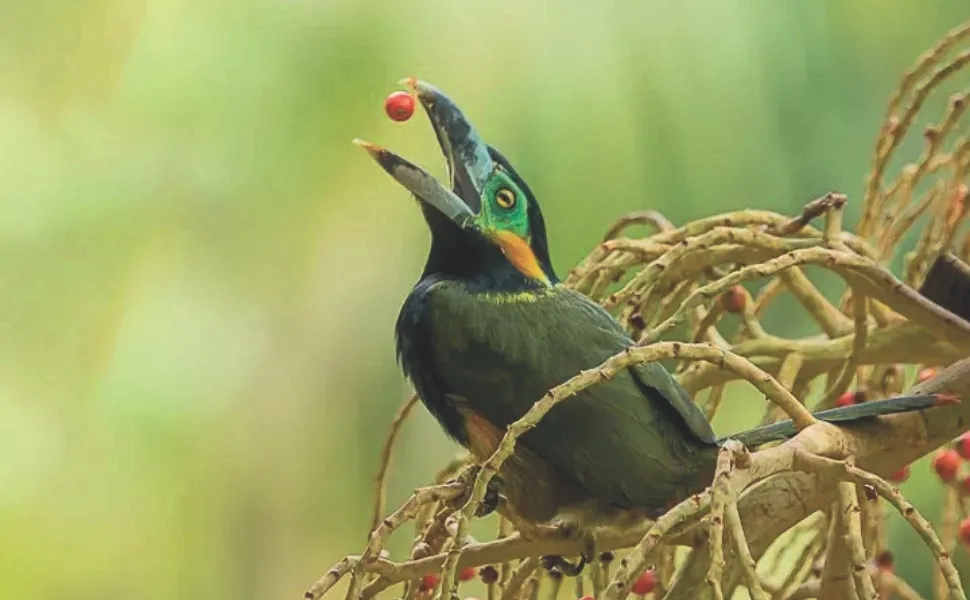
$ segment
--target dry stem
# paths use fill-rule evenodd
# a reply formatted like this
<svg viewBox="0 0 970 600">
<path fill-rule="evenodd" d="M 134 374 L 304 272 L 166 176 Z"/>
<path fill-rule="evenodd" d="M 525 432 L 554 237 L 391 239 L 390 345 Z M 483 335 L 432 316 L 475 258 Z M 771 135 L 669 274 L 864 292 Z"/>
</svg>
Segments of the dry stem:
<svg viewBox="0 0 970 600">
<path fill-rule="evenodd" d="M 856 486 L 870 486 L 914 527 L 934 556 L 950 598 L 964 597 L 949 554 L 925 519 L 878 475 L 892 472 L 970 428 L 970 402 L 940 407 L 917 414 L 896 415 L 838 428 L 816 421 L 803 406 L 806 392 L 826 376 L 830 402 L 856 379 L 879 383 L 877 393 L 901 390 L 902 380 L 882 384 L 897 364 L 948 364 L 970 354 L 970 324 L 922 297 L 913 288 L 935 256 L 948 249 L 965 257 L 970 253 L 970 234 L 966 230 L 970 140 L 958 130 L 968 102 L 967 94 L 953 96 L 937 126 L 928 128 L 923 152 L 890 183 L 884 183 L 888 164 L 934 89 L 970 63 L 970 50 L 950 52 L 970 40 L 970 22 L 949 32 L 907 72 L 887 109 L 886 123 L 876 140 L 858 233 L 843 230 L 845 196 L 834 192 L 808 203 L 796 217 L 757 210 L 739 210 L 676 226 L 654 210 L 633 213 L 618 220 L 585 260 L 572 270 L 564 283 L 615 309 L 636 340 L 651 342 L 688 323 L 695 343 L 661 342 L 633 347 L 553 388 L 507 431 L 494 455 L 483 464 L 464 506 L 456 512 L 454 503 L 468 491 L 455 483 L 420 489 L 400 508 L 383 521 L 385 482 L 395 437 L 416 399 L 406 402 L 392 424 L 375 483 L 375 514 L 370 541 L 360 556 L 346 556 L 309 589 L 307 596 L 316 600 L 349 574 L 348 599 L 368 598 L 392 585 L 442 570 L 438 599 L 451 600 L 456 593 L 458 567 L 503 564 L 500 583 L 489 586 L 489 599 L 533 599 L 537 592 L 539 555 L 576 555 L 579 543 L 548 531 L 525 541 L 518 532 L 483 543 L 469 541 L 468 526 L 491 478 L 514 451 L 516 441 L 560 401 L 635 365 L 668 358 L 694 362 L 677 374 L 687 390 L 695 394 L 711 387 L 706 410 L 712 418 L 731 380 L 743 379 L 755 385 L 770 401 L 765 423 L 787 413 L 801 431 L 793 440 L 750 454 L 750 466 L 737 464 L 742 451 L 727 444 L 720 454 L 713 487 L 682 502 L 652 523 L 646 522 L 631 530 L 597 532 L 598 549 L 632 548 L 604 590 L 601 564 L 593 569 L 594 592 L 605 600 L 620 600 L 652 560 L 663 561 L 662 583 L 668 600 L 729 597 L 742 582 L 755 600 L 851 590 L 860 597 L 873 598 L 875 587 L 908 599 L 916 596 L 904 581 L 868 566 L 866 552 L 878 547 L 878 531 L 862 535 Z M 756 567 L 770 542 L 810 514 L 835 506 L 830 539 L 824 517 L 807 523 L 810 540 L 776 590 L 760 580 Z M 821 335 L 788 340 L 766 329 L 760 319 L 772 302 L 788 292 L 818 326 Z M 899 242 L 926 212 L 930 214 L 916 248 L 906 255 L 905 284 L 877 262 L 899 251 Z M 741 327 L 735 336 L 718 330 L 730 321 L 717 299 L 726 289 L 767 278 L 758 291 L 742 292 Z M 389 535 L 411 518 L 419 530 L 410 561 L 392 562 L 380 554 Z M 913 391 L 970 394 L 970 358 Z M 841 303 L 826 298 L 802 269 L 807 266 L 834 272 L 847 284 Z M 686 544 L 695 547 L 674 577 L 671 545 Z M 642 238 L 617 237 L 633 224 L 651 224 L 656 231 Z M 828 555 L 821 579 L 810 578 L 809 571 L 823 552 Z M 839 562 L 850 567 L 840 584 L 834 578 Z M 850 289 L 853 300 L 850 317 L 843 310 Z M 821 231 L 809 224 L 816 217 L 826 220 Z M 417 585 L 408 586 L 407 600 L 417 597 Z M 881 519 L 875 505 L 866 505 L 874 520 Z M 725 528 L 734 551 L 725 552 Z M 521 561 L 511 577 L 510 564 Z M 858 465 L 841 460 L 852 455 Z"/>
<path fill-rule="evenodd" d="M 418 402 L 418 394 L 412 394 L 410 398 L 400 407 L 392 423 L 381 452 L 379 471 L 375 478 L 375 505 L 372 519 L 371 532 L 377 528 L 385 511 L 386 499 L 386 477 L 392 460 L 394 444 L 401 427 L 413 408 Z"/>
</svg>

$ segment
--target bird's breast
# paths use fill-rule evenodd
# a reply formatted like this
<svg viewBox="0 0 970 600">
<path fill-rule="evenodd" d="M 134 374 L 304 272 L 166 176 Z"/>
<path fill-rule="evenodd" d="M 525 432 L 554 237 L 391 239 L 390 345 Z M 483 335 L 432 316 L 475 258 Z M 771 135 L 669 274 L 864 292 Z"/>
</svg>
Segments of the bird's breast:
<svg viewBox="0 0 970 600">
<path fill-rule="evenodd" d="M 589 342 L 583 334 L 582 324 L 570 320 L 576 312 L 562 310 L 563 296 L 566 292 L 556 287 L 504 292 L 474 292 L 453 284 L 436 289 L 431 301 L 433 328 L 439 353 L 452 353 L 464 351 L 471 347 L 485 348 L 501 357 L 506 364 L 534 367 L 555 360 L 567 363 L 585 363 L 594 353 L 590 353 Z M 610 340 L 611 346 L 622 347 L 622 333 L 617 333 L 616 340 Z"/>
</svg>

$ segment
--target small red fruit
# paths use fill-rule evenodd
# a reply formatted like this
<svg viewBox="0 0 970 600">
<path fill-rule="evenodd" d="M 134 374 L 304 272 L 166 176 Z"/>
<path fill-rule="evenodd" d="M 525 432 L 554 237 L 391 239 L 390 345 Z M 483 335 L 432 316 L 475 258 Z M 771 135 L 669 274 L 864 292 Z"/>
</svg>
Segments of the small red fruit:
<svg viewBox="0 0 970 600">
<path fill-rule="evenodd" d="M 910 476 L 910 468 L 908 464 L 894 473 L 889 477 L 889 480 L 895 483 L 902 483 L 906 481 Z"/>
<path fill-rule="evenodd" d="M 932 367 L 925 367 L 918 372 L 917 377 L 918 382 L 921 383 L 931 379 L 936 376 L 936 369 Z"/>
<path fill-rule="evenodd" d="M 934 470 L 943 482 L 950 483 L 955 479 L 961 463 L 961 456 L 954 450 L 941 449 L 935 455 L 932 462 L 932 466 Z"/>
<path fill-rule="evenodd" d="M 854 390 L 847 390 L 838 398 L 835 404 L 836 407 L 841 407 L 850 406 L 856 403 L 856 394 Z"/>
<path fill-rule="evenodd" d="M 743 313 L 746 303 L 747 296 L 744 289 L 739 285 L 735 285 L 721 294 L 720 301 L 721 307 L 725 312 L 737 314 Z"/>
<path fill-rule="evenodd" d="M 868 393 L 866 387 L 859 387 L 859 388 L 847 390 L 837 399 L 835 405 L 838 407 L 850 406 L 864 402 L 868 399 Z"/>
<path fill-rule="evenodd" d="M 458 576 L 458 580 L 462 582 L 469 581 L 474 578 L 477 574 L 477 569 L 474 567 L 467 567 L 460 570 Z"/>
<path fill-rule="evenodd" d="M 962 520 L 959 525 L 959 537 L 962 542 L 966 545 L 970 545 L 970 516 Z"/>
<path fill-rule="evenodd" d="M 957 452 L 963 459 L 970 459 L 970 432 L 966 432 L 956 439 L 954 445 Z"/>
<path fill-rule="evenodd" d="M 407 121 L 413 114 L 415 106 L 415 100 L 413 96 L 407 92 L 403 91 L 396 91 L 387 96 L 384 102 L 384 108 L 387 115 L 390 119 L 399 122 Z"/>
<path fill-rule="evenodd" d="M 961 495 L 966 496 L 970 496 L 970 474 L 965 476 L 961 477 L 958 483 L 958 487 Z"/>
<path fill-rule="evenodd" d="M 644 595 L 649 593 L 655 589 L 657 582 L 655 571 L 652 569 L 641 574 L 634 584 L 632 590 L 634 594 L 640 595 Z"/>
<path fill-rule="evenodd" d="M 592 596 L 588 595 L 584 596 L 579 600 L 594 600 L 596 599 Z"/>
<path fill-rule="evenodd" d="M 439 575 L 435 574 L 428 574 L 421 578 L 420 591 L 432 591 L 436 586 L 439 580 Z"/>
</svg>

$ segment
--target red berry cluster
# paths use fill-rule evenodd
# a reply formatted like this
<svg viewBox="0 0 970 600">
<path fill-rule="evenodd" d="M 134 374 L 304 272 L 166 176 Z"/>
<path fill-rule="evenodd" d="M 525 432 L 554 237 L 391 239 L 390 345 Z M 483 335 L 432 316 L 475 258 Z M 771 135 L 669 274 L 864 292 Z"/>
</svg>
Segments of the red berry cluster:
<svg viewBox="0 0 970 600">
<path fill-rule="evenodd" d="M 932 467 L 941 481 L 948 485 L 954 485 L 961 496 L 970 496 L 970 474 L 959 475 L 964 460 L 970 460 L 970 432 L 966 432 L 955 440 L 952 448 L 942 448 L 933 456 Z M 964 519 L 959 523 L 958 533 L 960 540 L 966 545 L 970 546 L 970 517 Z"/>
</svg>

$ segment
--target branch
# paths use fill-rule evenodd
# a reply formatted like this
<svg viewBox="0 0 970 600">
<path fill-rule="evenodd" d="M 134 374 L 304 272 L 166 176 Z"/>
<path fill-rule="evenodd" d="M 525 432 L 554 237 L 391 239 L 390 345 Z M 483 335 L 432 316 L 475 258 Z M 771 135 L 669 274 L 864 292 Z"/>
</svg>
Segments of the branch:
<svg viewBox="0 0 970 600">
<path fill-rule="evenodd" d="M 871 421 L 838 428 L 820 423 L 801 432 L 792 440 L 754 455 L 755 460 L 766 454 L 781 457 L 796 450 L 821 456 L 855 456 L 858 467 L 879 475 L 888 475 L 928 453 L 970 429 L 970 401 L 942 405 L 920 412 L 885 416 Z M 739 509 L 752 553 L 756 559 L 760 558 L 775 539 L 809 515 L 836 500 L 838 478 L 829 473 L 797 473 L 791 472 L 770 477 L 746 490 L 739 500 Z M 970 359 L 965 359 L 940 372 L 937 376 L 909 390 L 909 394 L 951 394 L 961 396 L 970 396 Z M 705 563 L 691 555 L 684 568 L 697 575 L 679 577 L 667 600 L 706 600 L 711 598 L 702 582 Z M 731 564 L 725 580 L 737 581 L 741 575 Z"/>
<path fill-rule="evenodd" d="M 379 471 L 375 478 L 375 505 L 372 519 L 371 532 L 377 528 L 386 509 L 386 476 L 391 463 L 394 444 L 401 427 L 418 401 L 416 392 L 400 407 L 392 423 L 381 453 Z"/>
</svg>

